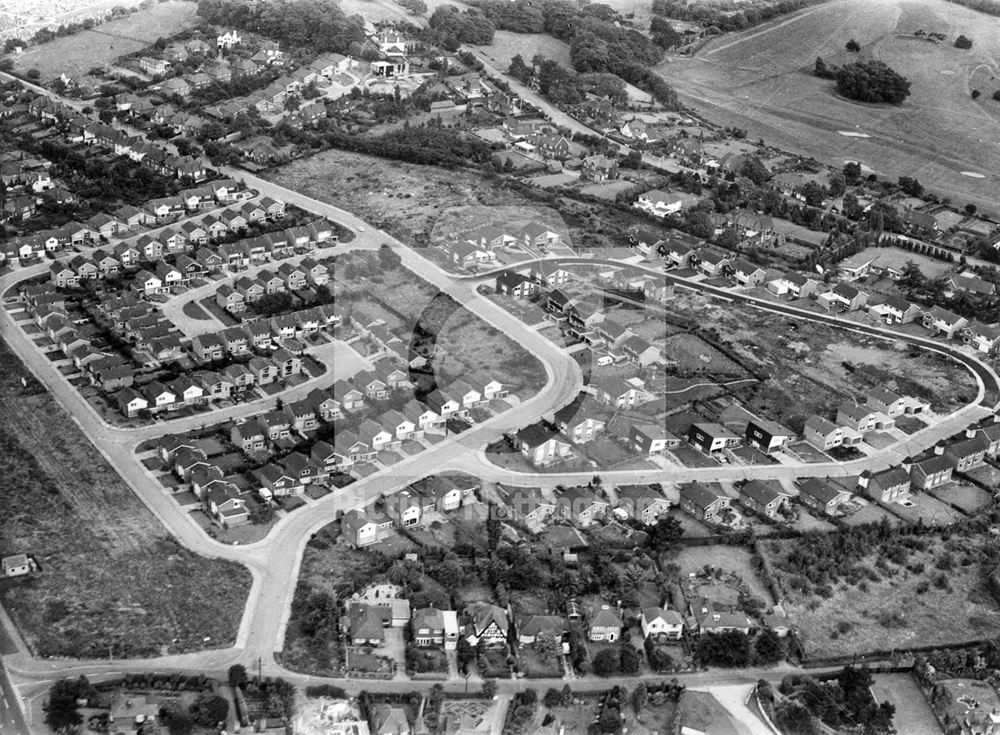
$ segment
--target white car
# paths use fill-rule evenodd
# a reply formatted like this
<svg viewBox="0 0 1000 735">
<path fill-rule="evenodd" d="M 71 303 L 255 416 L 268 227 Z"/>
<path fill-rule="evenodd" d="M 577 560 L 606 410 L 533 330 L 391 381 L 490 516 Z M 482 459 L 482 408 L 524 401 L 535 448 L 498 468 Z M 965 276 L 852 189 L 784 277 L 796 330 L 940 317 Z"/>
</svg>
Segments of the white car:
<svg viewBox="0 0 1000 735">
<path fill-rule="evenodd" d="M 362 233 L 365 232 L 365 228 L 363 226 L 359 226 L 357 229 L 357 231 Z"/>
</svg>

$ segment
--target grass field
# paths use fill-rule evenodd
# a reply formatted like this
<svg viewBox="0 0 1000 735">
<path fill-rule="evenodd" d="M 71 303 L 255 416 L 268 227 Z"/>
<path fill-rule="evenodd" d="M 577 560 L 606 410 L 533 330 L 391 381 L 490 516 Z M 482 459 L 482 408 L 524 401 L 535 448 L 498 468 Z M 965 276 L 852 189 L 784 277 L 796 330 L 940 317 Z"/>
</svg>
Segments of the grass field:
<svg viewBox="0 0 1000 735">
<path fill-rule="evenodd" d="M 673 561 L 680 567 L 682 580 L 690 573 L 700 571 L 704 566 L 709 565 L 737 574 L 750 588 L 755 596 L 771 604 L 772 598 L 764 585 L 754 572 L 750 560 L 750 553 L 744 549 L 731 546 L 716 545 L 714 546 L 698 546 L 681 549 Z"/>
<path fill-rule="evenodd" d="M 726 35 L 712 41 L 693 58 L 670 58 L 658 70 L 677 88 L 682 100 L 716 122 L 748 129 L 748 136 L 834 164 L 856 159 L 883 176 L 913 175 L 958 203 L 973 202 L 986 212 L 995 212 L 1000 183 L 992 174 L 1000 163 L 996 134 L 1000 105 L 990 98 L 997 86 L 995 58 L 1000 50 L 1000 20 L 939 0 L 834 0 L 737 34 Z M 910 97 L 900 106 L 859 105 L 835 96 L 833 83 L 810 73 L 817 55 L 837 65 L 848 59 L 843 45 L 852 37 L 863 47 L 860 56 L 883 60 L 912 82 Z M 916 29 L 946 33 L 947 41 L 937 44 L 911 36 Z M 953 41 L 961 32 L 974 40 L 974 47 L 966 52 L 953 47 Z M 837 131 L 853 131 L 871 136 L 866 138 L 841 136 Z M 962 171 L 986 174 L 983 180 L 962 175 Z M 983 95 L 974 102 L 969 92 L 978 87 Z"/>
<path fill-rule="evenodd" d="M 506 70 L 514 55 L 520 55 L 529 65 L 533 56 L 540 54 L 565 66 L 571 68 L 569 48 L 568 44 L 547 34 L 525 34 L 499 30 L 494 35 L 493 43 L 489 46 L 476 47 L 495 63 L 498 68 Z"/>
<path fill-rule="evenodd" d="M 5 512 L 0 516 L 0 554 L 25 552 L 34 555 L 43 570 L 29 579 L 9 581 L 0 586 L 0 597 L 35 654 L 47 656 L 104 657 L 112 650 L 117 657 L 152 655 L 228 645 L 234 642 L 250 582 L 250 574 L 239 565 L 202 558 L 179 547 L 48 393 L 30 379 L 26 389 L 19 382 L 24 368 L 5 347 L 0 346 L 0 393 L 4 398 L 4 419 L 0 426 L 0 438 L 5 450 L 0 457 L 0 473 L 6 478 L 0 489 Z"/>
<path fill-rule="evenodd" d="M 168 37 L 196 24 L 196 4 L 180 0 L 165 0 L 121 19 L 37 46 L 31 47 L 21 54 L 13 57 L 16 69 L 21 72 L 37 67 L 44 81 L 64 73 L 72 77 L 78 76 L 97 66 L 107 65 L 120 56 L 138 51 L 161 37 Z"/>
</svg>

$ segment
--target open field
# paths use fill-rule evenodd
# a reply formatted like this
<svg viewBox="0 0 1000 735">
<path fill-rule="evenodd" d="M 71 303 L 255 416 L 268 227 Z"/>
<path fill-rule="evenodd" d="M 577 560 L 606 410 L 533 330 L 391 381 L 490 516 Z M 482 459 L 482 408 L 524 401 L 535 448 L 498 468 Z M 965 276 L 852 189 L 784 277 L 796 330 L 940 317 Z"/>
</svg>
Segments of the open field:
<svg viewBox="0 0 1000 735">
<path fill-rule="evenodd" d="M 64 74 L 78 76 L 96 66 L 108 65 L 119 56 L 136 52 L 161 37 L 171 36 L 196 24 L 196 4 L 179 0 L 166 0 L 121 19 L 37 46 L 30 47 L 23 53 L 14 57 L 15 69 L 22 73 L 36 67 L 45 80 Z"/>
<path fill-rule="evenodd" d="M 993 173 L 1000 162 L 997 137 L 1000 106 L 990 96 L 1000 83 L 994 78 L 1000 45 L 1000 20 L 939 0 L 834 0 L 740 33 L 722 36 L 706 45 L 695 58 L 672 57 L 657 68 L 677 89 L 681 99 L 715 122 L 747 129 L 748 136 L 837 165 L 847 160 L 858 160 L 884 177 L 913 176 L 957 203 L 974 202 L 984 211 L 995 212 L 1000 182 Z M 852 37 L 863 47 L 860 56 L 884 61 L 912 82 L 910 97 L 900 106 L 862 105 L 834 96 L 834 82 L 817 78 L 811 72 L 816 56 L 837 65 L 848 59 L 843 45 Z M 915 30 L 944 32 L 946 40 L 940 44 L 912 36 Z M 974 39 L 973 49 L 965 51 L 952 47 L 959 33 Z M 864 133 L 870 137 L 847 137 L 837 131 Z M 978 87 L 983 95 L 974 102 L 969 92 Z M 962 172 L 983 173 L 985 178 L 966 177 Z"/>
<path fill-rule="evenodd" d="M 94 448 L 69 417 L 29 376 L 27 388 L 21 388 L 22 366 L 5 347 L 0 347 L 0 393 L 4 398 L 4 420 L 0 427 L 0 438 L 5 450 L 0 457 L 0 473 L 7 479 L 0 487 L 5 512 L 0 517 L 0 554 L 24 552 L 34 555 L 43 570 L 30 578 L 6 581 L 0 588 L 2 601 L 37 656 L 107 657 L 111 646 L 115 657 L 153 655 L 233 644 L 250 584 L 250 574 L 237 564 L 205 559 L 181 548 Z"/>
<path fill-rule="evenodd" d="M 754 572 L 750 560 L 750 553 L 744 549 L 732 546 L 715 545 L 713 546 L 698 546 L 685 548 L 679 551 L 673 562 L 680 566 L 682 579 L 687 577 L 690 573 L 702 570 L 704 566 L 709 565 L 737 574 L 750 588 L 756 596 L 770 604 L 771 596 L 762 582 Z"/>
<path fill-rule="evenodd" d="M 829 587 L 825 594 L 818 586 L 802 593 L 799 586 L 804 579 L 797 572 L 793 555 L 805 540 L 765 541 L 762 547 L 775 566 L 778 583 L 785 596 L 784 607 L 793 623 L 799 628 L 805 651 L 812 657 L 834 656 L 879 650 L 951 643 L 993 637 L 1000 633 L 1000 613 L 997 602 L 986 589 L 981 566 L 993 557 L 988 541 L 974 537 L 952 538 L 948 541 L 929 535 L 920 539 L 925 548 L 907 548 L 901 538 L 890 542 L 900 551 L 897 563 L 885 552 L 875 548 L 856 559 L 851 572 L 855 577 L 853 583 L 830 572 Z M 837 559 L 842 563 L 853 557 Z"/>
<path fill-rule="evenodd" d="M 571 67 L 569 44 L 546 34 L 518 33 L 509 31 L 497 30 L 491 45 L 475 47 L 491 60 L 499 69 L 506 70 L 513 56 L 520 55 L 529 65 L 533 56 L 540 54 L 566 67 Z"/>
<path fill-rule="evenodd" d="M 881 386 L 930 401 L 933 411 L 943 414 L 971 401 L 976 395 L 973 378 L 964 367 L 940 355 L 908 348 L 902 343 L 895 343 L 849 332 L 827 325 L 797 320 L 778 320 L 771 314 L 735 304 L 721 304 L 695 292 L 679 292 L 671 305 L 676 314 L 687 315 L 708 325 L 727 341 L 729 354 L 768 379 L 734 389 L 749 410 L 782 423 L 796 431 L 801 431 L 804 421 L 812 413 L 830 417 L 842 401 L 855 399 L 862 400 L 871 388 Z"/>
<path fill-rule="evenodd" d="M 424 166 L 335 150 L 328 150 L 305 159 L 297 160 L 268 173 L 269 179 L 323 201 L 332 202 L 349 210 L 407 242 L 414 242 L 414 235 L 428 235 L 440 215 L 456 206 L 475 205 L 492 206 L 533 204 L 517 194 L 495 186 L 479 172 L 451 171 L 432 166 Z"/>
</svg>

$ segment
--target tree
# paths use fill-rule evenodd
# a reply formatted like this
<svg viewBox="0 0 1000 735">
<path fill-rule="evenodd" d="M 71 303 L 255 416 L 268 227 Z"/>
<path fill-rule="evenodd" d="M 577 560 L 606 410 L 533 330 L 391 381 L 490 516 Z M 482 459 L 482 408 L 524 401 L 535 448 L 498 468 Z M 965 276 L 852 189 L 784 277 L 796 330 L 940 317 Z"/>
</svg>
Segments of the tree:
<svg viewBox="0 0 1000 735">
<path fill-rule="evenodd" d="M 920 197 L 923 193 L 923 186 L 916 178 L 905 176 L 900 176 L 898 180 L 898 185 L 903 192 L 909 196 L 916 197 Z"/>
<path fill-rule="evenodd" d="M 648 690 L 644 682 L 640 682 L 632 693 L 632 702 L 633 708 L 637 715 L 642 712 L 648 700 Z"/>
<path fill-rule="evenodd" d="M 23 40 L 19 38 L 10 38 L 5 41 L 4 48 L 5 53 L 10 53 L 16 50 L 18 47 L 23 48 L 27 46 L 27 43 Z"/>
<path fill-rule="evenodd" d="M 651 22 L 650 30 L 653 41 L 659 46 L 664 49 L 671 49 L 680 46 L 683 42 L 682 36 L 676 31 L 668 20 L 659 16 L 654 16 Z"/>
<path fill-rule="evenodd" d="M 543 698 L 543 703 L 545 707 L 551 709 L 560 706 L 562 703 L 562 697 L 559 690 L 550 687 L 546 692 Z"/>
<path fill-rule="evenodd" d="M 751 180 L 756 186 L 762 186 L 770 177 L 770 173 L 759 157 L 755 156 L 750 156 L 745 159 L 740 169 L 740 174 Z"/>
<path fill-rule="evenodd" d="M 663 553 L 673 550 L 677 545 L 684 532 L 683 526 L 675 516 L 660 516 L 655 524 L 647 528 L 649 547 L 658 553 Z"/>
<path fill-rule="evenodd" d="M 954 42 L 954 47 L 962 49 L 970 49 L 973 44 L 972 40 L 964 35 L 959 35 Z"/>
<path fill-rule="evenodd" d="M 508 74 L 524 84 L 528 84 L 534 75 L 533 69 L 527 65 L 521 55 L 519 54 L 512 57 L 508 69 Z"/>
<path fill-rule="evenodd" d="M 41 73 L 39 69 L 33 67 L 29 69 L 25 72 L 25 77 L 33 81 L 38 81 L 41 77 Z"/>
<path fill-rule="evenodd" d="M 755 640 L 754 647 L 754 653 L 759 663 L 774 663 L 783 659 L 785 655 L 778 636 L 771 629 L 762 629 Z"/>
<path fill-rule="evenodd" d="M 814 66 L 814 75 L 821 78 L 831 79 L 835 78 L 836 67 L 830 67 L 821 57 L 817 57 Z"/>
<path fill-rule="evenodd" d="M 487 548 L 491 555 L 496 553 L 502 533 L 501 522 L 497 516 L 497 509 L 494 503 L 491 502 L 488 508 L 488 516 L 485 523 L 487 535 Z"/>
<path fill-rule="evenodd" d="M 46 724 L 56 733 L 70 732 L 74 731 L 83 719 L 78 709 L 77 701 L 88 696 L 93 689 L 86 677 L 82 676 L 78 679 L 62 679 L 56 682 L 50 687 L 47 700 L 43 706 Z"/>
<path fill-rule="evenodd" d="M 465 674 L 468 670 L 470 664 L 476 659 L 476 652 L 464 636 L 460 636 L 456 646 L 456 654 L 457 662 L 460 673 Z"/>
<path fill-rule="evenodd" d="M 860 179 L 862 171 L 860 164 L 857 162 L 847 162 L 843 168 L 843 172 L 847 185 L 856 185 Z"/>
<path fill-rule="evenodd" d="M 413 15 L 422 15 L 426 13 L 428 8 L 426 2 L 423 0 L 399 0 L 399 4 L 406 9 Z"/>
<path fill-rule="evenodd" d="M 615 707 L 605 706 L 599 717 L 597 724 L 597 728 L 598 732 L 604 734 L 621 732 L 622 727 L 622 723 L 620 711 Z"/>
<path fill-rule="evenodd" d="M 639 672 L 641 662 L 641 658 L 637 650 L 623 636 L 621 648 L 619 654 L 619 669 L 621 674 L 628 675 L 633 675 Z"/>
<path fill-rule="evenodd" d="M 234 664 L 228 668 L 228 682 L 231 687 L 236 688 L 242 687 L 247 682 L 248 678 L 246 668 L 241 664 Z"/>
<path fill-rule="evenodd" d="M 592 663 L 593 671 L 596 675 L 604 677 L 614 676 L 619 672 L 620 664 L 620 657 L 618 652 L 612 648 L 604 648 L 594 657 Z"/>
<path fill-rule="evenodd" d="M 488 678 L 483 681 L 481 690 L 484 697 L 488 699 L 492 699 L 496 696 L 498 687 L 496 679 Z"/>
<path fill-rule="evenodd" d="M 971 98 L 974 100 L 980 98 L 981 94 L 980 90 L 976 89 L 971 91 Z"/>
<path fill-rule="evenodd" d="M 170 735 L 189 735 L 193 732 L 194 724 L 189 713 L 183 709 L 182 705 L 178 702 L 169 702 L 161 706 L 160 715 L 161 720 L 166 727 Z"/>
<path fill-rule="evenodd" d="M 972 203 L 967 203 L 964 208 L 965 213 L 971 216 L 975 215 L 977 211 L 977 206 Z"/>
<path fill-rule="evenodd" d="M 845 45 L 846 50 L 850 52 L 855 53 L 859 52 L 861 48 L 859 44 L 855 39 L 851 38 Z"/>
<path fill-rule="evenodd" d="M 194 722 L 205 727 L 216 727 L 227 718 L 229 710 L 229 701 L 222 697 L 208 692 L 201 692 L 190 707 L 190 713 Z"/>
<path fill-rule="evenodd" d="M 883 62 L 873 60 L 852 63 L 839 68 L 836 73 L 837 91 L 846 97 L 863 102 L 901 104 L 910 93 L 910 82 Z"/>
<path fill-rule="evenodd" d="M 387 244 L 383 243 L 380 247 L 379 252 L 379 260 L 383 272 L 391 271 L 397 269 L 401 264 L 401 256 Z"/>
</svg>

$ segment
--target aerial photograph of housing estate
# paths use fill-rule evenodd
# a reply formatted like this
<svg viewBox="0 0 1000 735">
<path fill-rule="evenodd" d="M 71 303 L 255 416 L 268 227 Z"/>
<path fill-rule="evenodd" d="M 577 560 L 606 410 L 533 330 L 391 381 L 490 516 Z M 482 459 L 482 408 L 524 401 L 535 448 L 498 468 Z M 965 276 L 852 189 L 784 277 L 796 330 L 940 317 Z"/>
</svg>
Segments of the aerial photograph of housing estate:
<svg viewBox="0 0 1000 735">
<path fill-rule="evenodd" d="M 1000 0 L 4 0 L 0 11 L 0 735 L 1000 735 Z"/>
</svg>

